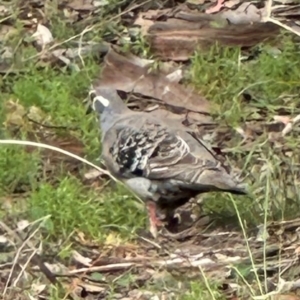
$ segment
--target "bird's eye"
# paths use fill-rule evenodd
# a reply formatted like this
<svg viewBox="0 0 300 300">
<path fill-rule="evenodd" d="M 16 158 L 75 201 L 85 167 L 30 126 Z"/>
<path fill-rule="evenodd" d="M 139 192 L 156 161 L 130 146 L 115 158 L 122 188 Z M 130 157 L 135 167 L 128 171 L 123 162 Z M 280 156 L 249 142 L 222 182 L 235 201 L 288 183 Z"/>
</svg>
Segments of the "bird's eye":
<svg viewBox="0 0 300 300">
<path fill-rule="evenodd" d="M 89 97 L 91 102 L 93 102 L 96 96 L 97 96 L 95 91 L 93 90 L 92 89 L 89 93 Z"/>
</svg>

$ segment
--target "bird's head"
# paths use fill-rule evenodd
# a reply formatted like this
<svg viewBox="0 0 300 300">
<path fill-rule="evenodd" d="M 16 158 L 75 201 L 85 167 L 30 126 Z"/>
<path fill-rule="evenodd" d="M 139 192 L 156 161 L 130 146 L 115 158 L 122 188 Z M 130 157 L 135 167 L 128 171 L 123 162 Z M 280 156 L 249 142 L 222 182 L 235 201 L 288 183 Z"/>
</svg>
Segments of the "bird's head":
<svg viewBox="0 0 300 300">
<path fill-rule="evenodd" d="M 96 113 L 100 114 L 107 110 L 107 111 L 112 110 L 117 113 L 118 112 L 127 108 L 115 89 L 109 88 L 100 87 L 96 88 L 91 88 L 89 92 L 88 99 L 85 101 L 88 102 L 87 114 L 92 112 L 93 111 L 98 112 Z"/>
</svg>

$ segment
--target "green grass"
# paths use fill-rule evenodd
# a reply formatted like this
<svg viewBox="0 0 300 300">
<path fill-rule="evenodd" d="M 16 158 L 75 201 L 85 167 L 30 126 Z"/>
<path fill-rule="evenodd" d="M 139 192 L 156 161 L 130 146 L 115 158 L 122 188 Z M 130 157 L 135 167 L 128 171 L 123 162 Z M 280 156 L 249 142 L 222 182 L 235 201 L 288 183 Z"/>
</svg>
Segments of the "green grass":
<svg viewBox="0 0 300 300">
<path fill-rule="evenodd" d="M 196 281 L 190 283 L 190 289 L 186 294 L 182 295 L 180 299 L 185 300 L 209 299 L 222 300 L 226 299 L 225 298 L 218 290 L 218 286 L 219 285 L 210 283 L 209 290 L 205 285 L 204 283 L 200 283 Z"/>
<path fill-rule="evenodd" d="M 293 117 L 300 112 L 297 97 L 300 87 L 299 81 L 300 77 L 298 70 L 300 65 L 295 56 L 299 50 L 299 45 L 291 42 L 290 36 L 283 36 L 281 52 L 277 57 L 273 56 L 269 46 L 262 44 L 259 59 L 243 63 L 238 62 L 241 55 L 240 49 L 221 48 L 216 46 L 206 53 L 198 52 L 194 55 L 190 72 L 190 80 L 208 98 L 219 106 L 215 111 L 215 117 L 221 123 L 233 128 L 244 125 L 248 119 L 257 119 L 257 128 L 263 130 L 264 124 L 273 120 L 273 116 L 283 114 L 289 114 Z M 246 197 L 234 197 L 240 212 L 248 223 L 253 225 L 261 223 L 264 218 L 264 204 L 266 197 L 270 199 L 268 215 L 270 219 L 277 219 L 296 217 L 295 211 L 299 209 L 299 191 L 295 183 L 297 169 L 292 167 L 299 158 L 297 148 L 297 134 L 290 133 L 285 139 L 284 145 L 294 152 L 292 157 L 288 157 L 282 154 L 280 147 L 276 148 L 267 141 L 267 133 L 257 137 L 255 142 L 246 151 L 242 150 L 241 137 L 233 134 L 230 141 L 225 142 L 222 146 L 231 149 L 229 155 L 234 163 L 250 175 L 246 181 L 250 182 L 253 195 L 250 199 Z M 206 207 L 209 211 L 213 211 L 222 216 L 227 215 L 231 218 L 236 213 L 229 200 L 229 196 L 224 194 L 217 194 L 213 196 L 208 194 Z M 254 98 L 249 102 L 245 101 L 241 95 L 244 91 L 250 94 Z M 289 204 L 285 203 L 289 198 Z M 264 194 L 267 189 L 268 195 Z"/>
<path fill-rule="evenodd" d="M 142 210 L 138 207 L 136 202 L 118 187 L 113 189 L 107 188 L 104 192 L 100 190 L 92 190 L 85 186 L 76 178 L 71 176 L 58 178 L 59 184 L 55 187 L 46 183 L 40 185 L 38 189 L 27 198 L 28 204 L 29 217 L 34 220 L 49 214 L 51 218 L 45 225 L 46 232 L 51 236 L 52 240 L 60 236 L 63 237 L 67 236 L 74 231 L 79 231 L 83 233 L 88 237 L 97 240 L 104 240 L 108 233 L 114 230 L 118 231 L 122 237 L 127 237 L 134 233 L 137 228 L 144 226 Z"/>
<path fill-rule="evenodd" d="M 0 215 L 4 222 L 11 222 L 12 216 L 16 221 L 22 218 L 31 221 L 50 215 L 44 226 L 42 231 L 45 244 L 68 238 L 79 233 L 101 245 L 112 231 L 125 241 L 135 237 L 138 229 L 146 227 L 144 207 L 122 187 L 114 184 L 109 184 L 104 188 L 94 188 L 84 183 L 82 179 L 88 168 L 82 165 L 80 172 L 76 176 L 69 171 L 64 161 L 54 167 L 58 170 L 51 180 L 44 172 L 43 160 L 47 159 L 38 149 L 31 152 L 20 146 L 0 146 L 0 195 L 2 199 L 18 194 L 18 200 L 8 212 L 3 205 Z M 269 46 L 261 45 L 261 54 L 257 60 L 240 63 L 241 53 L 239 49 L 225 48 L 216 45 L 209 52 L 197 51 L 192 59 L 187 80 L 212 102 L 216 119 L 221 123 L 233 128 L 242 125 L 249 118 L 261 118 L 266 122 L 272 120 L 273 116 L 284 111 L 293 115 L 300 112 L 297 97 L 300 87 L 300 62 L 298 58 L 299 46 L 291 41 L 290 36 L 283 36 L 281 53 L 275 58 Z M 33 58 L 21 63 L 20 57 L 27 58 L 37 54 L 35 48 L 27 44 L 16 47 L 20 40 L 29 38 L 28 34 L 23 37 L 24 29 L 17 23 L 19 30 L 6 39 L 6 44 L 15 48 L 16 54 L 12 61 L 13 67 L 25 73 L 0 75 L 1 88 L 0 103 L 17 102 L 28 112 L 32 107 L 38 107 L 43 115 L 42 123 L 49 126 L 63 126 L 65 130 L 55 130 L 56 135 L 68 138 L 70 136 L 76 137 L 84 146 L 84 156 L 97 164 L 101 150 L 98 125 L 94 115 L 86 115 L 86 108 L 82 102 L 92 79 L 99 74 L 101 67 L 96 57 L 86 57 L 83 63 L 76 60 L 77 68 L 68 67 L 54 68 L 50 66 L 40 66 Z M 251 186 L 252 197 L 233 197 L 242 221 L 248 226 L 257 225 L 267 220 L 278 220 L 297 216 L 300 206 L 300 193 L 297 180 L 298 171 L 292 166 L 300 160 L 297 150 L 297 135 L 292 134 L 285 138 L 285 144 L 294 152 L 293 157 L 286 156 L 266 142 L 266 134 L 259 137 L 250 149 L 244 152 L 238 136 L 234 136 L 224 146 L 231 148 L 230 158 L 249 175 L 247 179 Z M 39 139 L 40 134 L 47 134 L 47 127 L 38 129 L 24 117 L 21 128 L 9 122 L 11 110 L 6 105 L 0 106 L 0 122 L 7 124 L 0 130 L 1 138 Z M 225 194 L 208 194 L 203 209 L 225 223 L 235 219 L 238 224 L 237 212 L 229 196 Z M 71 26 L 62 20 L 55 7 L 48 10 L 53 35 L 61 42 L 81 32 L 83 28 L 79 26 Z M 217 289 L 217 285 L 212 284 L 211 290 L 198 282 L 191 282 L 185 295 L 179 298 L 183 300 L 206 299 L 223 299 Z M 110 28 L 109 24 L 103 24 L 97 31 L 88 33 L 83 39 L 90 40 L 99 40 L 117 30 L 117 27 Z M 66 242 L 60 250 L 59 256 L 63 259 L 69 258 L 73 244 Z M 134 46 L 136 51 L 144 56 L 149 52 L 143 40 L 139 40 Z M 244 90 L 254 96 L 250 103 L 244 100 L 241 94 Z M 54 291 L 51 299 L 57 299 Z"/>
</svg>

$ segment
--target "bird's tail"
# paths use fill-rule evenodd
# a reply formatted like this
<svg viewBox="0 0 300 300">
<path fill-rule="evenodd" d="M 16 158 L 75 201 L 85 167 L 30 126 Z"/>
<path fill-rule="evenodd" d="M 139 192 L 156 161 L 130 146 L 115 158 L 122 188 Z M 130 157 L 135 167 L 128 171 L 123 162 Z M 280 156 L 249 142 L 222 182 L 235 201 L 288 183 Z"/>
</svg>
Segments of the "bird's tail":
<svg viewBox="0 0 300 300">
<path fill-rule="evenodd" d="M 230 175 L 228 173 L 222 172 L 223 173 L 218 176 L 214 176 L 213 183 L 216 188 L 221 191 L 227 192 L 238 195 L 244 195 L 248 194 L 248 185 L 244 183 L 239 182 L 234 178 Z"/>
<path fill-rule="evenodd" d="M 248 194 L 248 186 L 245 184 L 239 184 L 234 187 L 232 187 L 223 191 L 228 192 L 229 192 L 236 195 L 244 195 Z"/>
<path fill-rule="evenodd" d="M 244 195 L 248 194 L 248 187 L 246 183 L 242 183 L 222 169 L 208 169 L 203 171 L 198 179 L 198 182 L 195 184 L 194 189 L 204 192 L 214 191 L 227 192 L 234 194 L 240 195 Z"/>
</svg>

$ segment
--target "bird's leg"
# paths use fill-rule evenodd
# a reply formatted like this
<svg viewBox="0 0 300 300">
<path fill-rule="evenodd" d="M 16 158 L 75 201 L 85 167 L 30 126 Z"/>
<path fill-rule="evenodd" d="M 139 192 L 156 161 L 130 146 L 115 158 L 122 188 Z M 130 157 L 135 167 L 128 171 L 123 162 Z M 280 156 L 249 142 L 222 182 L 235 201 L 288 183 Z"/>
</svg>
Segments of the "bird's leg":
<svg viewBox="0 0 300 300">
<path fill-rule="evenodd" d="M 163 225 L 163 222 L 157 218 L 157 207 L 155 202 L 151 201 L 147 201 L 146 206 L 147 207 L 150 224 L 150 231 L 155 238 L 157 237 L 157 227 Z"/>
</svg>

